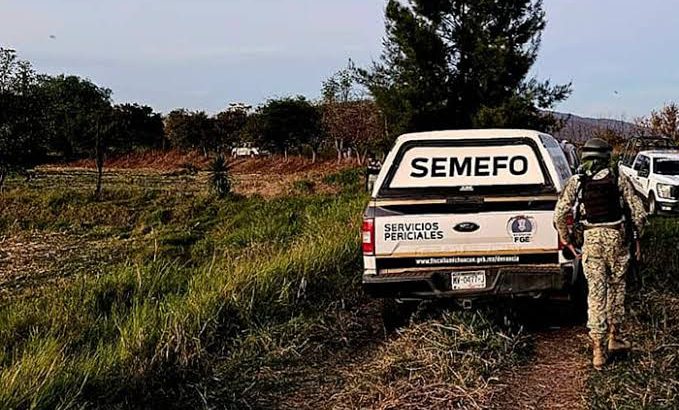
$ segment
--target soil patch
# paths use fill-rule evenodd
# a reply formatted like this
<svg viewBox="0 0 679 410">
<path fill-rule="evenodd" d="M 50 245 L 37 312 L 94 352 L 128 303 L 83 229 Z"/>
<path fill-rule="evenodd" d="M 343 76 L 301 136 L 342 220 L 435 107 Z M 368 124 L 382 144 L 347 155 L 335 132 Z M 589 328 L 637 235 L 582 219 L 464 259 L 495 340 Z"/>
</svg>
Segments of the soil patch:
<svg viewBox="0 0 679 410">
<path fill-rule="evenodd" d="M 589 340 L 585 328 L 577 326 L 537 331 L 533 336 L 535 351 L 529 362 L 508 372 L 500 379 L 498 390 L 489 401 L 489 408 L 500 409 L 586 409 L 587 382 L 590 370 L 588 343 Z"/>
<path fill-rule="evenodd" d="M 116 157 L 105 159 L 104 170 L 139 170 L 163 172 L 183 170 L 194 171 L 208 171 L 213 160 L 214 156 L 206 156 L 198 151 L 165 150 L 167 151 L 152 150 L 135 153 L 131 153 Z M 253 174 L 276 175 L 315 171 L 326 173 L 330 173 L 353 167 L 357 165 L 355 161 L 319 160 L 313 164 L 309 158 L 297 156 L 291 156 L 286 159 L 277 155 L 275 156 L 248 158 L 227 158 L 230 169 L 233 174 Z M 61 169 L 66 168 L 87 169 L 92 170 L 96 169 L 94 160 L 88 159 L 83 159 L 64 164 L 56 164 L 40 166 L 44 169 L 52 168 Z"/>
</svg>

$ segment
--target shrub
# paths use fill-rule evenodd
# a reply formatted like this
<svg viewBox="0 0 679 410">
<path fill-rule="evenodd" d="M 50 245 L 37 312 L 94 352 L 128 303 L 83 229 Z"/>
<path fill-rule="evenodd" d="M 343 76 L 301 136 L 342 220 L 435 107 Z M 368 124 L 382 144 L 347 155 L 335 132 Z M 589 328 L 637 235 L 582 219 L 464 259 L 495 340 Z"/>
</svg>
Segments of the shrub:
<svg viewBox="0 0 679 410">
<path fill-rule="evenodd" d="M 232 186 L 229 173 L 228 166 L 223 156 L 218 155 L 212 163 L 210 169 L 210 181 L 211 189 L 219 198 L 223 198 L 231 193 Z"/>
<path fill-rule="evenodd" d="M 309 194 L 314 192 L 315 190 L 315 183 L 312 181 L 304 179 L 305 180 L 298 180 L 293 183 L 293 187 L 294 191 L 299 193 L 302 194 Z"/>
<path fill-rule="evenodd" d="M 324 177 L 323 182 L 328 184 L 335 185 L 347 189 L 352 188 L 356 188 L 363 183 L 365 175 L 365 170 L 362 168 L 348 168 L 350 169 L 345 169 L 336 173 L 328 175 Z"/>
</svg>

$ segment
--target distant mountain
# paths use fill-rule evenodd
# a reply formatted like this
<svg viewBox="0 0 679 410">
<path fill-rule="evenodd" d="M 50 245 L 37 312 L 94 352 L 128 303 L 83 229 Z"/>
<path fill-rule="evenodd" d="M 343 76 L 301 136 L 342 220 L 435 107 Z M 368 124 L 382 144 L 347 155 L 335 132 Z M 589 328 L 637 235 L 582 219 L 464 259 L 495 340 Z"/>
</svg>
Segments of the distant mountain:
<svg viewBox="0 0 679 410">
<path fill-rule="evenodd" d="M 575 142 L 583 142 L 594 136 L 598 130 L 602 130 L 609 129 L 621 134 L 626 138 L 640 131 L 640 128 L 634 124 L 619 120 L 600 118 L 594 118 L 582 117 L 572 114 L 553 112 L 551 113 L 565 122 L 565 126 L 558 132 L 554 133 L 554 137 L 560 140 L 565 139 Z"/>
</svg>

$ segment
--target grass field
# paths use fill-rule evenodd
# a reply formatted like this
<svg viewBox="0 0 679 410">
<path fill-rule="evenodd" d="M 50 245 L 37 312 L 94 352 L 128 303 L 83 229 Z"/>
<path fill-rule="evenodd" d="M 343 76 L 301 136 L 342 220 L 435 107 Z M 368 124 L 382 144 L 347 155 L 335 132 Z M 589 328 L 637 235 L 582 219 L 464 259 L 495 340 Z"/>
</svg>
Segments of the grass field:
<svg viewBox="0 0 679 410">
<path fill-rule="evenodd" d="M 210 195 L 202 181 L 191 176 L 176 178 L 137 170 L 132 181 L 128 172 L 108 174 L 103 199 L 96 201 L 91 197 L 91 171 L 52 170 L 29 184 L 14 179 L 0 199 L 0 404 L 1 408 L 422 408 L 441 407 L 486 408 L 504 371 L 531 360 L 532 335 L 524 330 L 510 330 L 497 323 L 492 308 L 471 312 L 444 311 L 425 305 L 410 325 L 394 334 L 385 333 L 379 318 L 379 303 L 366 298 L 360 290 L 359 224 L 366 197 L 360 188 L 360 172 L 350 169 L 297 175 L 271 195 L 253 195 L 247 191 L 221 200 Z M 670 219 L 656 219 L 645 237 L 644 286 L 631 294 L 630 327 L 637 349 L 629 357 L 618 359 L 607 372 L 590 376 L 587 400 L 595 408 L 668 408 L 677 407 L 677 300 L 679 263 L 675 241 L 679 225 Z"/>
<path fill-rule="evenodd" d="M 134 238 L 134 245 L 127 249 L 124 261 L 109 263 L 104 272 L 59 272 L 72 279 L 44 289 L 30 300 L 20 297 L 6 301 L 0 312 L 0 403 L 9 408 L 29 406 L 44 408 L 121 403 L 176 403 L 168 398 L 182 394 L 182 385 L 192 375 L 200 375 L 212 356 L 227 355 L 235 340 L 245 336 L 249 330 L 285 322 L 307 311 L 330 295 L 345 295 L 355 286 L 358 258 L 357 228 L 365 198 L 353 188 L 336 196 L 296 195 L 270 200 L 236 197 L 219 201 L 200 191 L 196 193 L 111 186 L 102 201 L 94 201 L 80 185 L 58 184 L 50 188 L 16 189 L 4 194 L 0 225 L 4 236 L 28 231 L 65 232 L 70 236 Z M 159 385 L 176 392 L 157 390 Z"/>
</svg>

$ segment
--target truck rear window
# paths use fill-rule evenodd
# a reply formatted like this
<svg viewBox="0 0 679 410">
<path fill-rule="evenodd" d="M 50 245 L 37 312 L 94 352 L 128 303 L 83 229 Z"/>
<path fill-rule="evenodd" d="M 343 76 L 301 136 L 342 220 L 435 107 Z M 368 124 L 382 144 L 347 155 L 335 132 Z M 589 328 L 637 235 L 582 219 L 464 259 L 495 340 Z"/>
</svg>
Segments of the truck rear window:
<svg viewBox="0 0 679 410">
<path fill-rule="evenodd" d="M 418 191 L 432 193 L 469 192 L 492 191 L 519 194 L 517 187 L 535 190 L 552 185 L 540 154 L 532 139 L 513 139 L 483 140 L 446 140 L 412 141 L 402 145 L 381 187 L 381 194 L 401 194 Z"/>
</svg>

